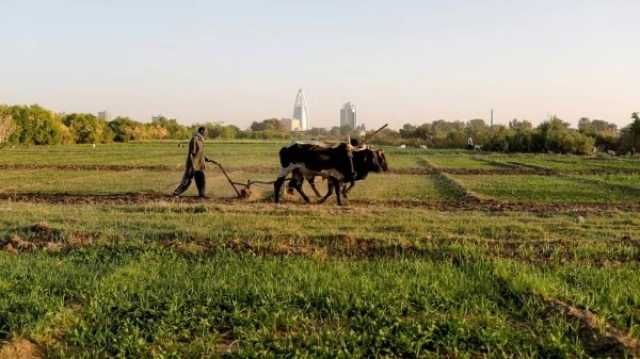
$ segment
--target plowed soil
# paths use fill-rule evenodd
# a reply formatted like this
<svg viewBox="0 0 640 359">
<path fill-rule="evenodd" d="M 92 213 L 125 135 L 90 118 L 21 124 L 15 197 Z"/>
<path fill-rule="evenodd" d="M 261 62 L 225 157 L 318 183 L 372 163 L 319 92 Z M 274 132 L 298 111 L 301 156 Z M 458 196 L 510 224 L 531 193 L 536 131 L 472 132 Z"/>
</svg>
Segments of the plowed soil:
<svg viewBox="0 0 640 359">
<path fill-rule="evenodd" d="M 503 202 L 495 200 L 482 200 L 467 197 L 462 201 L 431 201 L 409 200 L 349 200 L 349 206 L 360 207 L 379 206 L 385 208 L 420 208 L 447 211 L 457 211 L 461 210 L 474 211 L 503 212 L 529 212 L 545 214 L 554 213 L 589 213 L 607 211 L 640 211 L 640 204 L 604 203 L 557 203 L 531 203 Z M 232 197 L 203 199 L 193 196 L 175 197 L 171 195 L 162 193 L 122 193 L 98 195 L 94 194 L 40 193 L 0 193 L 0 200 L 19 202 L 27 202 L 57 204 L 109 204 L 122 205 L 151 203 L 160 201 L 175 203 L 221 203 L 225 204 L 242 203 L 243 201 Z M 305 204 L 288 202 L 277 206 L 286 205 L 305 206 Z M 267 199 L 255 201 L 267 204 L 272 203 Z M 329 207 L 333 204 L 324 204 Z"/>
</svg>

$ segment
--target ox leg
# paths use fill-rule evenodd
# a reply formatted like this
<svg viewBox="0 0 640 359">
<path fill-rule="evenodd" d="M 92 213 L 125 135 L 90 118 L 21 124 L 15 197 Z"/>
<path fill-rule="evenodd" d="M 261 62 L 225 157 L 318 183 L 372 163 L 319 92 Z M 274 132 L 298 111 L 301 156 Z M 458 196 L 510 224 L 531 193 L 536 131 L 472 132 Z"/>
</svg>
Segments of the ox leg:
<svg viewBox="0 0 640 359">
<path fill-rule="evenodd" d="M 286 167 L 281 167 L 278 177 L 274 183 L 274 203 L 278 203 L 280 199 L 280 195 L 282 194 L 283 185 L 285 181 L 287 176 L 291 171 L 295 169 L 296 168 L 291 165 L 290 165 Z"/>
<path fill-rule="evenodd" d="M 307 180 L 315 194 L 318 198 L 322 197 L 322 196 L 319 192 L 316 186 L 315 185 L 315 177 L 309 177 L 311 178 L 307 178 Z"/>
<path fill-rule="evenodd" d="M 329 180 L 328 189 L 326 195 L 320 199 L 318 203 L 324 203 L 333 193 L 333 180 L 331 177 Z"/>
<path fill-rule="evenodd" d="M 303 186 L 304 179 L 303 175 L 299 169 L 294 169 L 292 172 L 292 177 L 287 186 L 287 191 L 289 194 L 293 194 L 293 191 L 299 187 Z"/>
<path fill-rule="evenodd" d="M 304 192 L 302 188 L 302 187 L 301 183 L 299 186 L 298 184 L 295 188 L 297 191 L 302 197 L 306 203 L 309 203 L 310 201 L 308 197 Z"/>
<path fill-rule="evenodd" d="M 285 181 L 285 177 L 278 177 L 276 181 L 274 183 L 274 199 L 275 203 L 278 203 L 280 198 L 280 193 L 281 195 L 283 185 Z"/>
<path fill-rule="evenodd" d="M 348 186 L 348 188 L 347 186 L 343 192 L 346 195 L 349 191 L 350 193 L 351 189 L 355 186 L 355 181 L 351 181 Z"/>
<path fill-rule="evenodd" d="M 354 187 L 355 183 L 356 182 L 352 181 L 350 183 L 343 186 L 342 189 L 342 194 L 345 198 L 349 197 L 347 196 L 351 189 Z"/>
<path fill-rule="evenodd" d="M 332 179 L 333 185 L 335 189 L 336 193 L 337 201 L 338 205 L 342 206 L 341 195 L 341 182 L 336 179 Z"/>
</svg>

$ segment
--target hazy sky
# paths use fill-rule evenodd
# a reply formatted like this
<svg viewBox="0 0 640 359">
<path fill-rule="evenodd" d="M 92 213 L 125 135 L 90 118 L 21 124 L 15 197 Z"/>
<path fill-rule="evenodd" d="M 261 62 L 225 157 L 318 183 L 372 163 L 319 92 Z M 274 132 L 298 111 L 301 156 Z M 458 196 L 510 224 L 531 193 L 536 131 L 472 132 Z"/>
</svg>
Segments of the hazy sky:
<svg viewBox="0 0 640 359">
<path fill-rule="evenodd" d="M 146 122 L 155 112 L 178 118 L 181 122 L 222 121 L 245 127 L 255 120 L 291 116 L 297 88 L 305 88 L 312 126 L 336 126 L 340 106 L 348 100 L 357 104 L 359 120 L 371 128 L 389 121 L 396 128 L 407 122 L 420 123 L 438 119 L 461 120 L 487 116 L 493 106 L 498 124 L 516 118 L 539 122 L 552 113 L 575 124 L 581 115 L 626 124 L 632 111 L 640 111 L 640 0 L 432 1 L 324 0 L 272 1 L 49 0 L 0 0 L 0 103 L 17 104 L 38 103 L 59 112 L 95 112 L 106 109 L 115 115 L 127 115 Z"/>
</svg>

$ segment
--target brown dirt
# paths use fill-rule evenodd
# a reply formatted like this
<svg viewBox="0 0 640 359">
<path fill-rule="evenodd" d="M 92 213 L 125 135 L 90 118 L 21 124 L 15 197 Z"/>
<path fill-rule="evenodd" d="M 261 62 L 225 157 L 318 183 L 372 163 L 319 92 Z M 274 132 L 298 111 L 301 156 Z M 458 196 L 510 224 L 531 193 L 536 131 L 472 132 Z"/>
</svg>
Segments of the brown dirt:
<svg viewBox="0 0 640 359">
<path fill-rule="evenodd" d="M 640 342 L 629 334 L 601 318 L 597 317 L 594 313 L 586 309 L 578 308 L 560 300 L 556 299 L 551 299 L 547 301 L 553 309 L 579 321 L 581 325 L 581 339 L 590 355 L 601 357 L 624 357 L 625 348 L 633 357 L 640 357 Z"/>
<path fill-rule="evenodd" d="M 21 359 L 42 358 L 43 356 L 41 350 L 32 342 L 26 339 L 22 338 L 16 338 L 1 347 L 0 352 L 0 359 Z"/>
<path fill-rule="evenodd" d="M 426 175 L 438 172 L 460 175 L 505 175 L 509 174 L 516 175 L 525 175 L 529 174 L 542 175 L 558 175 L 562 174 L 571 175 L 606 174 L 640 174 L 640 169 L 628 168 L 610 168 L 561 171 L 534 165 L 511 161 L 503 164 L 494 164 L 497 168 L 443 168 L 434 166 L 428 167 L 418 167 L 390 168 L 387 173 L 405 175 Z M 157 172 L 176 171 L 183 171 L 183 166 L 155 165 L 114 165 L 92 164 L 85 165 L 77 164 L 0 164 L 0 170 L 42 170 L 46 169 L 53 170 L 80 171 L 107 171 L 116 172 L 140 170 Z M 276 175 L 278 170 L 277 166 L 263 165 L 253 165 L 251 166 L 225 166 L 226 171 L 232 172 L 272 173 Z M 218 168 L 211 168 L 213 172 Z"/>
<path fill-rule="evenodd" d="M 6 200 L 18 202 L 28 202 L 58 204 L 136 204 L 155 202 L 158 201 L 181 202 L 193 203 L 194 202 L 202 202 L 202 200 L 196 197 L 179 197 L 177 198 L 167 194 L 155 193 L 127 193 L 107 194 L 103 195 L 97 194 L 78 194 L 56 193 L 0 193 L 0 200 Z"/>
<path fill-rule="evenodd" d="M 525 212 L 545 214 L 556 213 L 569 213 L 582 214 L 614 211 L 633 212 L 640 211 L 640 204 L 630 203 L 534 203 L 504 202 L 492 199 L 482 199 L 467 196 L 459 201 L 432 201 L 410 200 L 369 200 L 365 199 L 349 200 L 349 204 L 352 208 L 373 206 L 385 208 L 419 208 L 446 211 L 474 211 L 497 212 Z M 212 203 L 221 204 L 235 204 L 243 202 L 232 197 L 215 198 L 204 200 L 194 196 L 176 197 L 167 194 L 157 193 L 122 193 L 102 195 L 87 194 L 43 193 L 0 193 L 0 201 L 28 202 L 53 204 L 88 205 L 106 204 L 113 205 L 124 205 L 147 204 L 159 202 L 173 203 L 202 204 Z M 318 208 L 318 206 L 299 203 L 287 203 L 285 204 L 273 204 L 274 207 L 290 206 Z M 271 205 L 271 200 L 267 198 L 250 202 Z M 332 205 L 322 205 L 322 207 L 332 208 Z"/>
<path fill-rule="evenodd" d="M 226 354 L 235 352 L 239 350 L 240 344 L 239 340 L 235 339 L 232 332 L 221 333 L 221 338 L 220 342 L 216 345 L 215 352 L 218 354 Z"/>
<path fill-rule="evenodd" d="M 50 253 L 57 253 L 86 246 L 91 244 L 95 235 L 81 232 L 74 232 L 67 234 L 63 231 L 58 229 L 51 228 L 45 221 L 31 226 L 16 228 L 15 232 L 9 238 L 4 241 L 0 240 L 0 249 L 12 253 L 17 254 L 23 252 L 30 252 L 43 249 Z"/>
<path fill-rule="evenodd" d="M 472 243 L 478 247 L 486 249 L 489 257 L 509 259 L 513 259 L 535 265 L 549 266 L 552 263 L 581 263 L 601 267 L 608 267 L 626 264 L 633 262 L 640 262 L 640 252 L 632 253 L 625 252 L 614 255 L 610 254 L 605 257 L 594 257 L 576 258 L 575 249 L 586 244 L 585 240 L 523 240 L 519 241 L 501 240 L 480 240 L 470 242 L 469 238 L 458 241 L 462 244 L 467 243 Z M 640 241 L 632 240 L 630 242 L 624 238 L 617 240 L 607 240 L 606 243 L 612 246 L 621 244 L 627 246 L 638 246 Z"/>
<path fill-rule="evenodd" d="M 550 175 L 557 175 L 559 171 L 542 166 L 514 161 L 508 161 L 507 164 L 510 165 L 519 166 L 517 167 L 525 168 Z"/>
</svg>

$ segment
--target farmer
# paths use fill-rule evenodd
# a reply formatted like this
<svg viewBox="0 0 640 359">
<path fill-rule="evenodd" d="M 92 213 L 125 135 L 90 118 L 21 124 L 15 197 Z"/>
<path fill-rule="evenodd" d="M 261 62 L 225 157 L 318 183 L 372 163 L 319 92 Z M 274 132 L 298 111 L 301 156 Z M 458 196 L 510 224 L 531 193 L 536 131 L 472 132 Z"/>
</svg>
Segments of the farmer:
<svg viewBox="0 0 640 359">
<path fill-rule="evenodd" d="M 174 196 L 178 196 L 185 192 L 189 187 L 193 178 L 195 178 L 195 182 L 197 187 L 200 198 L 207 198 L 206 195 L 205 163 L 208 159 L 204 154 L 204 144 L 207 131 L 206 127 L 199 127 L 197 131 L 190 141 L 186 162 L 184 175 L 180 184 L 174 191 Z"/>
</svg>

